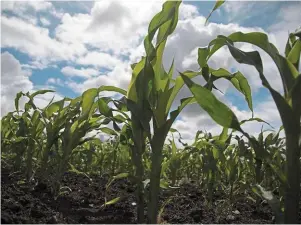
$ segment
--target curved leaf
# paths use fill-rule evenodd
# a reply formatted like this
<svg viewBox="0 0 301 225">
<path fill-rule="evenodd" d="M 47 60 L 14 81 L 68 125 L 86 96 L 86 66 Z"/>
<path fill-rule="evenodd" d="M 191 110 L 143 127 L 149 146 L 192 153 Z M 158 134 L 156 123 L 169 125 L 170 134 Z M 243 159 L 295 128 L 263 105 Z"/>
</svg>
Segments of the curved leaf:
<svg viewBox="0 0 301 225">
<path fill-rule="evenodd" d="M 223 3 L 224 5 L 225 0 L 217 0 L 213 8 L 210 13 L 206 19 L 205 24 L 206 25 L 213 12 L 219 8 L 219 6 L 220 8 Z"/>
<path fill-rule="evenodd" d="M 227 128 L 232 128 L 239 131 L 242 131 L 238 120 L 234 113 L 223 103 L 218 100 L 210 91 L 205 88 L 201 86 L 196 84 L 183 74 L 181 74 L 182 77 L 185 83 L 193 94 L 196 100 L 201 107 L 202 108 L 209 114 L 212 119 L 220 125 Z"/>
<path fill-rule="evenodd" d="M 232 34 L 227 37 L 221 35 L 210 43 L 208 47 L 213 46 L 209 54 L 208 59 L 219 49 L 226 44 L 229 46 L 229 40 L 232 42 L 243 42 L 247 43 L 252 44 L 264 50 L 274 61 L 280 73 L 283 82 L 284 88 L 286 95 L 291 88 L 294 82 L 294 78 L 298 75 L 298 72 L 291 62 L 290 62 L 282 56 L 279 53 L 277 49 L 273 44 L 269 42 L 268 37 L 266 34 L 258 32 L 245 33 L 237 32 Z M 248 65 L 249 63 L 244 62 Z"/>
</svg>

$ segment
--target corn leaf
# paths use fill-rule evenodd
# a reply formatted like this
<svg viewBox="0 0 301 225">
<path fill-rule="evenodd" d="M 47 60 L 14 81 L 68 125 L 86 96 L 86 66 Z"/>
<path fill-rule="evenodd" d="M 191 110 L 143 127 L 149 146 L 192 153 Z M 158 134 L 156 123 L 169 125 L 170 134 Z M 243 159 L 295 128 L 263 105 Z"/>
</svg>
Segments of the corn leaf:
<svg viewBox="0 0 301 225">
<path fill-rule="evenodd" d="M 115 204 L 120 200 L 120 197 L 117 197 L 109 201 L 106 201 L 104 204 L 104 206 Z"/>
<path fill-rule="evenodd" d="M 205 24 L 206 25 L 213 12 L 223 5 L 225 1 L 226 0 L 217 0 L 213 8 L 210 13 L 206 19 Z"/>
<path fill-rule="evenodd" d="M 194 96 L 199 105 L 209 114 L 212 119 L 220 125 L 227 128 L 232 128 L 236 130 L 241 131 L 240 125 L 238 120 L 234 113 L 224 104 L 217 99 L 210 91 L 205 88 L 201 86 L 196 84 L 183 74 L 181 74 L 182 77 L 186 85 L 187 85 Z"/>
<path fill-rule="evenodd" d="M 226 38 L 225 36 L 219 35 L 218 38 L 210 42 L 209 46 L 213 46 L 209 54 L 208 59 L 219 49 L 226 44 L 227 46 L 231 45 L 234 47 L 232 43 L 235 42 L 244 42 L 252 44 L 264 50 L 274 61 L 280 73 L 283 83 L 285 94 L 292 88 L 294 82 L 294 78 L 298 77 L 298 72 L 291 62 L 290 62 L 282 56 L 279 53 L 277 49 L 273 44 L 269 42 L 268 37 L 266 34 L 258 32 L 253 32 L 245 34 L 241 32 L 237 32 L 230 35 Z M 244 63 L 249 64 L 246 60 Z M 254 54 L 259 54 L 257 53 L 251 53 Z M 256 58 L 256 57 L 252 59 L 254 60 Z M 258 60 L 257 64 L 260 62 Z"/>
</svg>

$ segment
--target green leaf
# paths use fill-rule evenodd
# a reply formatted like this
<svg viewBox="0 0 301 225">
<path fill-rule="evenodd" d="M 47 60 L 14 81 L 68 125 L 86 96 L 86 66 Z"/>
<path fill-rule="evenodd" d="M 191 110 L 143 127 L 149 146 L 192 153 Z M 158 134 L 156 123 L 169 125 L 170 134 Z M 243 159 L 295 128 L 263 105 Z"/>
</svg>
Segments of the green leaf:
<svg viewBox="0 0 301 225">
<path fill-rule="evenodd" d="M 89 114 L 95 99 L 98 95 L 99 92 L 97 88 L 92 88 L 85 91 L 82 96 L 82 102 L 81 106 L 82 110 L 82 114 L 81 119 L 85 120 Z"/>
<path fill-rule="evenodd" d="M 273 128 L 273 126 L 267 122 L 260 118 L 256 118 L 258 117 L 254 118 L 254 117 L 249 119 L 243 120 L 241 121 L 240 124 L 241 125 L 247 122 L 255 121 L 260 122 L 266 123 L 268 125 Z"/>
<path fill-rule="evenodd" d="M 30 95 L 31 100 L 32 99 L 36 96 L 42 94 L 43 94 L 51 92 L 56 92 L 52 90 L 40 90 L 38 91 L 37 91 Z"/>
<path fill-rule="evenodd" d="M 291 63 L 296 64 L 298 63 L 300 59 L 301 45 L 301 41 L 299 40 L 297 40 L 294 44 L 290 52 L 289 53 L 287 58 Z"/>
<path fill-rule="evenodd" d="M 290 41 L 290 38 L 288 38 L 285 49 L 285 56 L 287 57 L 289 54 L 292 48 Z"/>
<path fill-rule="evenodd" d="M 217 39 L 213 40 L 208 46 L 213 46 L 209 54 L 209 58 L 219 49 L 226 44 L 226 45 L 234 47 L 232 43 L 235 42 L 245 42 L 256 46 L 264 50 L 274 61 L 280 73 L 282 79 L 284 90 L 286 95 L 293 85 L 294 81 L 298 74 L 298 72 L 291 62 L 286 59 L 280 55 L 277 49 L 273 44 L 269 42 L 268 37 L 266 34 L 258 32 L 253 32 L 245 34 L 241 32 L 237 32 L 232 34 L 227 37 L 219 35 Z M 260 62 L 256 62 L 257 66 L 256 68 L 258 71 Z M 251 63 L 246 60 L 244 63 L 247 64 L 254 65 Z M 262 78 L 261 79 L 265 84 L 266 82 Z M 253 56 L 256 56 L 253 54 L 259 54 L 252 52 Z M 253 57 L 253 61 L 254 59 L 257 57 Z M 260 71 L 262 74 L 262 68 Z"/>
<path fill-rule="evenodd" d="M 266 200 L 272 209 L 275 215 L 277 224 L 283 224 L 284 220 L 284 216 L 281 210 L 281 207 L 280 202 L 270 191 L 266 191 L 263 187 L 258 184 L 256 186 L 252 187 L 252 191 L 259 196 Z"/>
<path fill-rule="evenodd" d="M 135 85 L 138 75 L 140 74 L 144 67 L 145 63 L 145 58 L 142 58 L 142 60 L 135 64 L 135 66 L 133 70 L 132 75 L 131 81 L 128 88 L 127 94 L 127 98 L 131 100 L 132 101 L 137 102 L 138 98 L 136 89 L 136 85 Z"/>
<path fill-rule="evenodd" d="M 225 37 L 226 43 L 232 55 L 237 61 L 237 62 L 252 65 L 255 67 L 258 72 L 263 84 L 270 92 L 275 102 L 281 117 L 283 124 L 285 128 L 286 132 L 294 132 L 294 128 L 298 122 L 294 116 L 293 111 L 286 99 L 282 97 L 280 93 L 273 89 L 270 85 L 263 73 L 263 67 L 261 57 L 257 51 L 249 52 L 245 52 L 238 49 Z M 293 65 L 290 62 L 281 56 L 279 56 L 277 61 L 280 65 L 277 67 L 281 69 L 284 68 L 282 71 L 288 72 L 285 74 L 286 78 L 282 82 L 287 82 L 285 88 L 294 87 L 292 82 L 296 82 L 290 70 L 286 69 L 289 65 Z M 286 96 L 290 92 L 286 92 Z"/>
<path fill-rule="evenodd" d="M 114 180 L 115 182 L 116 179 L 120 179 L 125 178 L 129 176 L 129 173 L 120 173 L 120 174 L 113 176 L 113 177 L 108 183 L 106 186 L 106 189 L 108 189 Z"/>
<path fill-rule="evenodd" d="M 15 99 L 15 107 L 17 112 L 19 112 L 19 101 L 22 96 L 24 96 L 24 93 L 22 92 L 18 92 Z"/>
<path fill-rule="evenodd" d="M 174 128 L 172 128 L 171 127 L 170 132 L 174 133 L 179 131 L 178 130 Z"/>
<path fill-rule="evenodd" d="M 126 91 L 120 88 L 113 86 L 100 86 L 98 89 L 99 92 L 106 91 L 110 91 L 119 93 L 123 95 L 126 95 L 127 93 Z"/>
<path fill-rule="evenodd" d="M 174 141 L 174 137 L 172 136 L 171 142 L 172 146 L 171 147 L 172 151 L 172 155 L 175 155 L 177 152 L 177 148 Z"/>
<path fill-rule="evenodd" d="M 123 116 L 119 114 L 115 116 L 114 115 L 114 120 L 118 123 L 123 123 L 127 121 L 127 118 L 123 117 Z"/>
<path fill-rule="evenodd" d="M 287 179 L 283 171 L 279 167 L 274 165 L 273 162 L 269 161 L 269 163 L 268 161 L 269 165 L 274 172 L 278 177 L 278 178 L 282 183 L 284 185 L 288 184 L 287 183 Z"/>
<path fill-rule="evenodd" d="M 159 91 L 158 101 L 157 104 L 157 108 L 153 110 L 154 112 L 154 118 L 156 123 L 158 127 L 162 126 L 162 125 L 166 120 L 168 113 L 168 111 L 166 114 L 166 107 L 173 89 L 172 88 L 168 90 L 163 92 Z"/>
<path fill-rule="evenodd" d="M 199 105 L 209 114 L 212 119 L 220 125 L 227 128 L 232 128 L 236 130 L 241 131 L 240 125 L 238 120 L 234 113 L 223 103 L 218 100 L 210 91 L 205 88 L 201 86 L 196 84 L 183 74 L 180 75 L 183 79 L 186 85 L 187 85 L 194 96 Z"/>
<path fill-rule="evenodd" d="M 213 9 L 212 9 L 210 13 L 206 19 L 205 24 L 206 25 L 213 12 L 219 8 L 219 6 L 220 8 L 223 3 L 224 5 L 225 0 L 217 0 L 215 4 Z"/>
<path fill-rule="evenodd" d="M 107 134 L 112 135 L 118 135 L 115 131 L 107 127 L 98 128 L 101 130 L 101 131 Z"/>
<path fill-rule="evenodd" d="M 144 44 L 146 52 L 146 55 L 151 57 L 152 59 L 155 50 L 151 42 L 152 41 L 154 36 L 158 29 L 166 23 L 168 23 L 166 27 L 165 25 L 159 32 L 160 34 L 158 35 L 156 45 L 159 46 L 159 44 L 165 40 L 166 40 L 167 36 L 173 32 L 177 24 L 177 12 L 179 7 L 181 3 L 181 1 L 168 1 L 163 4 L 162 11 L 155 15 L 151 21 L 148 28 L 148 35 L 145 37 Z"/>
<path fill-rule="evenodd" d="M 119 174 L 114 176 L 114 179 L 118 179 L 125 178 L 129 176 L 129 173 L 121 173 Z"/>
<path fill-rule="evenodd" d="M 162 179 L 160 181 L 160 187 L 164 189 L 167 189 L 169 186 L 168 182 Z"/>
<path fill-rule="evenodd" d="M 120 200 L 120 197 L 117 197 L 107 202 L 105 202 L 104 206 L 115 204 Z"/>
<path fill-rule="evenodd" d="M 231 82 L 236 88 L 239 91 L 244 95 L 250 109 L 253 113 L 252 97 L 251 93 L 251 89 L 247 80 L 243 75 L 242 73 L 238 72 L 233 75 L 233 76 L 230 80 Z"/>
<path fill-rule="evenodd" d="M 46 108 L 44 112 L 45 112 L 47 118 L 50 118 L 53 114 L 57 112 L 64 107 L 65 99 L 61 100 L 56 102 L 54 102 Z"/>
<path fill-rule="evenodd" d="M 222 141 L 226 141 L 228 137 L 228 128 L 226 128 L 224 127 L 221 134 L 219 136 L 219 140 Z"/>
<path fill-rule="evenodd" d="M 207 65 L 207 58 L 209 53 L 209 49 L 207 48 L 199 48 L 198 51 L 198 63 L 202 69 L 204 67 Z"/>
<path fill-rule="evenodd" d="M 301 90 L 301 74 L 299 74 L 293 87 L 291 91 L 290 92 L 289 97 L 291 98 L 293 111 L 295 112 L 296 116 L 300 121 L 301 113 L 301 106 L 300 102 Z"/>
<path fill-rule="evenodd" d="M 174 101 L 174 100 L 179 92 L 183 86 L 184 85 L 184 81 L 181 76 L 178 76 L 176 79 L 174 87 L 172 87 L 172 93 L 171 93 L 165 110 L 165 114 L 169 113 L 171 107 Z M 193 78 L 200 74 L 200 72 L 187 71 L 183 73 L 183 74 L 190 78 Z"/>
<path fill-rule="evenodd" d="M 243 94 L 247 102 L 249 107 L 253 114 L 253 109 L 252 98 L 251 89 L 247 80 L 241 72 L 239 72 L 239 71 L 233 74 L 222 68 L 221 68 L 217 70 L 210 69 L 211 73 L 215 80 L 219 78 L 224 78 L 230 81 L 237 90 Z"/>
<path fill-rule="evenodd" d="M 97 105 L 98 103 L 98 108 L 99 112 L 103 114 L 104 116 L 108 117 L 112 117 L 113 115 L 111 108 L 109 107 L 107 103 L 108 103 L 104 98 L 100 98 L 99 100 L 98 98 Z"/>
</svg>

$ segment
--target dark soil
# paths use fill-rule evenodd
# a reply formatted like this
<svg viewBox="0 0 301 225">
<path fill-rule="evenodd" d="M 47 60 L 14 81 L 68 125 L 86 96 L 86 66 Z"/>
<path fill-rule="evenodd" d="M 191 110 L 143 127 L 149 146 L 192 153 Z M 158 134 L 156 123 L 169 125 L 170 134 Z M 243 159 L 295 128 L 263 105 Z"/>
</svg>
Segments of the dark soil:
<svg viewBox="0 0 301 225">
<path fill-rule="evenodd" d="M 71 173 L 66 174 L 63 179 L 62 186 L 68 186 L 70 190 L 63 194 L 55 200 L 51 193 L 50 187 L 47 183 L 41 183 L 37 185 L 24 183 L 24 176 L 20 173 L 16 173 L 12 174 L 10 170 L 2 167 L 1 174 L 1 223 L 40 223 L 48 223 L 52 224 L 57 223 L 71 223 L 75 224 L 82 223 L 102 224 L 104 223 L 115 224 L 136 223 L 135 191 L 134 186 L 126 179 L 114 181 L 107 195 L 107 201 L 121 196 L 121 200 L 115 204 L 101 208 L 105 201 L 105 189 L 108 179 L 103 177 L 91 176 L 92 181 L 84 176 Z M 272 212 L 267 204 L 262 204 L 257 210 L 254 203 L 245 198 L 237 202 L 231 209 L 221 202 L 223 196 L 215 196 L 215 200 L 214 205 L 210 208 L 206 202 L 204 196 L 196 185 L 192 184 L 186 184 L 177 189 L 170 191 L 162 191 L 160 195 L 160 201 L 162 205 L 169 197 L 173 197 L 165 207 L 160 222 L 165 223 L 236 223 L 247 224 L 273 223 Z"/>
</svg>

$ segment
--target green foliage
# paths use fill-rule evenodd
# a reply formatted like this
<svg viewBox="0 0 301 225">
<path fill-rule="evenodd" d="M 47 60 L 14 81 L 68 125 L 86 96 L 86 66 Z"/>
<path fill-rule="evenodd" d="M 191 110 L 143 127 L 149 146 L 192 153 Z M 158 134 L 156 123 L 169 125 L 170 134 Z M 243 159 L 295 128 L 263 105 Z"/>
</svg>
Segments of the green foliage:
<svg viewBox="0 0 301 225">
<path fill-rule="evenodd" d="M 145 56 L 132 65 L 132 77 L 127 91 L 113 86 L 102 86 L 86 90 L 77 98 L 65 98 L 58 101 L 51 100 L 45 108 L 39 108 L 34 104 L 35 97 L 54 91 L 42 90 L 32 93 L 17 93 L 15 100 L 15 111 L 9 113 L 1 118 L 1 160 L 7 164 L 11 161 L 16 172 L 24 169 L 28 183 L 34 176 L 39 182 L 44 179 L 50 179 L 53 185 L 52 190 L 56 196 L 61 194 L 60 182 L 66 172 L 72 172 L 89 177 L 93 174 L 109 176 L 106 192 L 117 179 L 130 179 L 135 182 L 137 203 L 137 217 L 139 223 L 144 223 L 144 204 L 148 203 L 148 223 L 156 223 L 169 199 L 160 207 L 158 198 L 160 189 L 172 190 L 180 185 L 183 180 L 195 181 L 203 191 L 207 192 L 207 200 L 212 206 L 214 193 L 222 192 L 230 204 L 234 204 L 238 196 L 246 196 L 259 202 L 258 196 L 268 201 L 276 216 L 277 222 L 296 222 L 297 203 L 300 190 L 300 157 L 301 77 L 299 69 L 301 47 L 300 31 L 290 34 L 285 49 L 285 56 L 282 56 L 274 45 L 270 43 L 266 34 L 255 32 L 245 34 L 240 32 L 233 33 L 227 37 L 220 35 L 205 47 L 199 48 L 197 61 L 200 67 L 199 71 L 174 71 L 174 61 L 167 72 L 162 63 L 165 46 L 169 37 L 176 29 L 181 1 L 168 1 L 163 4 L 162 10 L 154 16 L 149 25 L 147 34 L 144 40 Z M 264 87 L 269 90 L 277 106 L 283 125 L 278 131 L 263 130 L 256 138 L 242 129 L 242 125 L 251 121 L 269 124 L 260 118 L 253 117 L 252 91 L 245 76 L 239 71 L 232 73 L 223 68 L 215 69 L 209 67 L 208 60 L 223 46 L 227 47 L 237 62 L 254 66 L 258 73 Z M 221 134 L 214 136 L 210 132 L 197 131 L 192 144 L 184 143 L 180 133 L 171 126 L 185 107 L 197 103 L 221 128 Z M 230 82 L 239 93 L 243 95 L 252 114 L 250 119 L 239 121 L 233 111 L 216 97 L 212 90 L 218 90 L 214 83 L 219 79 L 224 79 Z M 269 83 L 264 74 L 262 59 L 257 51 L 245 52 L 234 46 L 235 42 L 245 42 L 256 46 L 268 53 L 278 68 L 283 85 L 283 95 L 275 90 Z M 181 100 L 179 106 L 172 111 L 175 100 L 183 87 L 188 87 L 192 96 Z M 123 96 L 119 99 L 111 97 L 100 97 L 104 91 Z M 123 200 L 121 195 L 104 203 L 103 207 Z M 199 75 L 207 82 L 202 86 L 191 80 Z M 211 13 L 219 8 L 225 1 L 217 1 Z M 20 103 L 22 97 L 28 100 L 22 107 Z M 283 129 L 286 137 L 282 138 L 280 133 Z M 285 210 L 283 218 L 281 209 L 284 205 Z M 98 135 L 107 137 L 100 139 Z"/>
</svg>

